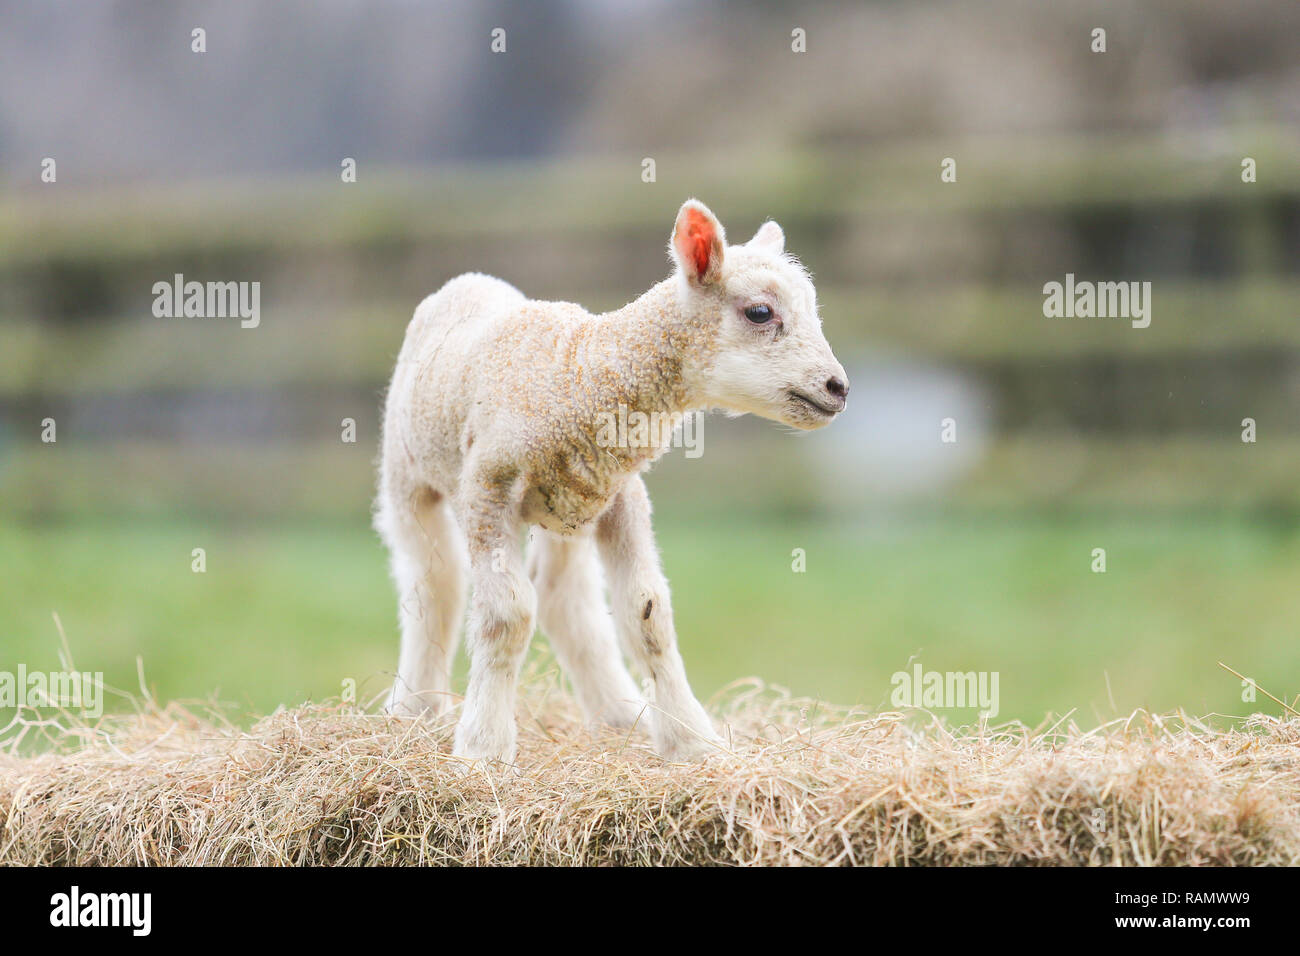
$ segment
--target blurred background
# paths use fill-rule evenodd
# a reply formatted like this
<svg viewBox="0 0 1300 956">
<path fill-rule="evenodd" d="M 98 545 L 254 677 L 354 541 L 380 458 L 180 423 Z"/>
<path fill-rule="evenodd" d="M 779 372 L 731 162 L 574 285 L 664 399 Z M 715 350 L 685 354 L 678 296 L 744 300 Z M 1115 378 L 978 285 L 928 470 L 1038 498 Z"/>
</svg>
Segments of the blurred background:
<svg viewBox="0 0 1300 956">
<path fill-rule="evenodd" d="M 1300 690 L 1300 315 L 1300 8 L 1291 0 L 1092 2 L 688 2 L 684 0 L 38 4 L 0 0 L 0 669 L 57 667 L 60 618 L 77 666 L 133 690 L 138 663 L 159 698 L 217 696 L 251 712 L 337 695 L 353 679 L 363 701 L 385 690 L 397 658 L 396 601 L 369 517 L 381 393 L 415 303 L 462 270 L 496 273 L 532 296 L 616 308 L 667 274 L 666 242 L 677 206 L 690 195 L 709 203 L 737 243 L 774 217 L 817 280 L 826 332 L 854 383 L 849 411 L 831 429 L 799 437 L 761 420 L 708 418 L 701 458 L 672 453 L 648 478 L 688 671 L 704 697 L 749 674 L 837 703 L 889 706 L 890 675 L 920 662 L 926 670 L 999 672 L 1001 719 L 1073 714 L 1085 726 L 1137 707 L 1240 714 L 1277 705 L 1248 702 L 1220 659 L 1289 700 Z M 1093 281 L 1151 281 L 1153 322 L 1044 318 L 1042 286 L 1069 273 Z M 261 321 L 154 317 L 152 285 L 179 272 L 188 280 L 261 282 Z M 943 159 L 956 160 L 956 183 L 940 182 Z M 56 419 L 57 442 L 41 442 L 43 419 Z M 956 443 L 940 442 L 943 419 L 956 421 Z M 356 420 L 356 443 L 341 441 L 343 418 Z M 193 548 L 206 550 L 206 573 L 191 571 Z M 1106 29 L 1106 53 L 1091 52 L 1095 27 Z M 1106 549 L 1106 573 L 1093 573 L 1093 548 Z M 1246 417 L 1257 421 L 1257 442 L 1240 440 Z M 1241 181 L 1245 157 L 1256 161 L 1257 182 Z"/>
</svg>

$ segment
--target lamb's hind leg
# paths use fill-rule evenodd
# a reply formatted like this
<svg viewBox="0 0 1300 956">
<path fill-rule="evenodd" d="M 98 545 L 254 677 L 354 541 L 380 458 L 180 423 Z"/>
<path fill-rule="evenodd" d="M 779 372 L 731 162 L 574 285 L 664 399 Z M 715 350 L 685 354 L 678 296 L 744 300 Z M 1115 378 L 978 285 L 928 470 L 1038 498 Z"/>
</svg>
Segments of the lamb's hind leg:
<svg viewBox="0 0 1300 956">
<path fill-rule="evenodd" d="M 466 582 L 464 543 L 447 501 L 426 488 L 401 501 L 386 500 L 381 507 L 379 526 L 392 551 L 392 571 L 399 593 L 401 644 L 398 671 L 387 705 L 388 712 L 402 716 L 441 715 L 451 704 L 451 673 L 463 611 Z"/>
<path fill-rule="evenodd" d="M 515 708 L 518 673 L 532 635 L 536 609 L 536 594 L 524 571 L 519 538 L 520 527 L 510 495 L 512 474 L 500 474 L 471 479 L 463 489 L 457 512 L 466 533 L 472 578 L 472 594 L 467 639 L 470 661 L 470 674 L 462 715 L 456 730 L 454 754 L 473 759 L 495 759 L 512 764 L 516 750 Z"/>
<path fill-rule="evenodd" d="M 642 716 L 645 705 L 621 658 L 612 619 L 605 605 L 599 561 L 594 540 L 586 535 L 560 536 L 536 528 L 528 558 L 528 572 L 537 593 L 539 626 L 548 638 L 558 660 L 570 678 L 588 724 L 631 728 Z"/>
</svg>

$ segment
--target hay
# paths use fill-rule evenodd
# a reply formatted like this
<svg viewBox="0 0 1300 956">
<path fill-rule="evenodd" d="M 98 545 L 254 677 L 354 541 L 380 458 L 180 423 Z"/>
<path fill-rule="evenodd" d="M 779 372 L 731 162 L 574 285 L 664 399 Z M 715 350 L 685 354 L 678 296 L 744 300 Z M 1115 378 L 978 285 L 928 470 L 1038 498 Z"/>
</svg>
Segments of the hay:
<svg viewBox="0 0 1300 956">
<path fill-rule="evenodd" d="M 1300 721 L 1255 716 L 1239 730 L 1217 730 L 1191 718 L 1137 714 L 1087 734 L 1071 727 L 1034 731 L 1018 726 L 953 734 L 936 723 L 918 730 L 900 714 L 835 711 L 751 684 L 732 689 L 719 709 L 731 728 L 733 751 L 690 766 L 664 764 L 639 734 L 592 736 L 581 728 L 566 696 L 534 684 L 520 706 L 520 753 L 517 771 L 469 772 L 448 753 L 453 716 L 436 726 L 366 714 L 342 705 L 314 705 L 272 714 L 247 731 L 177 705 L 55 733 L 80 741 L 61 753 L 0 757 L 0 864 L 158 865 L 600 864 L 1090 864 L 1295 864 L 1300 861 Z"/>
</svg>

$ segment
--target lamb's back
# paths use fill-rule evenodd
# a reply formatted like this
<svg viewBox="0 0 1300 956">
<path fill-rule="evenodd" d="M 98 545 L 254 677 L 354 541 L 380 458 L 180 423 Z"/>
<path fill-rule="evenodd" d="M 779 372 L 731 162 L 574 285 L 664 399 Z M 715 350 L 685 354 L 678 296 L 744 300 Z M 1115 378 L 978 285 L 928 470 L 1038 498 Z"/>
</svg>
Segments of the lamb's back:
<svg viewBox="0 0 1300 956">
<path fill-rule="evenodd" d="M 523 456 L 544 441 L 553 424 L 550 420 L 571 387 L 574 337 L 590 314 L 574 303 L 531 300 L 505 281 L 479 273 L 456 277 L 419 304 L 410 323 L 390 388 L 386 428 L 411 454 L 432 469 L 455 469 L 472 447 Z"/>
</svg>

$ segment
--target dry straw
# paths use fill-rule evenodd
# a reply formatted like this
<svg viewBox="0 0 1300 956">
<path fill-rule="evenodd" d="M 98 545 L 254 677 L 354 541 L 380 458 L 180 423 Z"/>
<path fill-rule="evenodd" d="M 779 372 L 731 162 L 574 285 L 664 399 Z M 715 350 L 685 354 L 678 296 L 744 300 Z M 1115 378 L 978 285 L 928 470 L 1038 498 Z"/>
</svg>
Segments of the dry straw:
<svg viewBox="0 0 1300 956">
<path fill-rule="evenodd" d="M 368 714 L 337 703 L 276 712 L 245 731 L 195 707 L 141 705 L 137 715 L 85 724 L 64 718 L 27 727 L 58 746 L 38 756 L 0 755 L 0 864 L 327 865 L 415 864 L 662 865 L 1297 864 L 1300 860 L 1300 722 L 1256 716 L 1228 731 L 1185 716 L 1161 717 L 1140 712 L 1087 733 L 1069 725 L 1033 730 L 1018 725 L 953 732 L 934 721 L 922 728 L 900 714 L 834 710 L 748 682 L 729 689 L 716 709 L 730 727 L 731 750 L 697 765 L 668 765 L 653 754 L 640 734 L 593 736 L 580 727 L 569 699 L 548 679 L 533 678 L 521 703 L 519 761 L 515 770 L 470 771 L 448 753 L 454 713 L 438 726 Z"/>
</svg>

